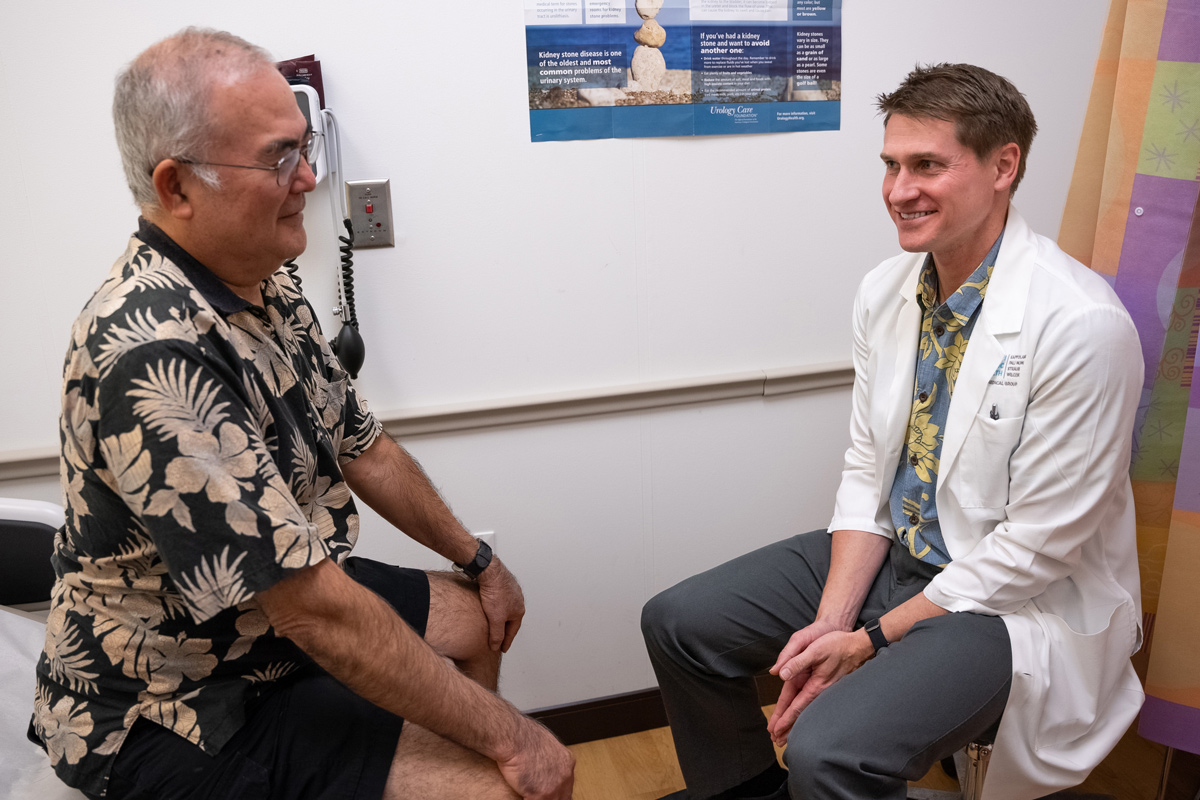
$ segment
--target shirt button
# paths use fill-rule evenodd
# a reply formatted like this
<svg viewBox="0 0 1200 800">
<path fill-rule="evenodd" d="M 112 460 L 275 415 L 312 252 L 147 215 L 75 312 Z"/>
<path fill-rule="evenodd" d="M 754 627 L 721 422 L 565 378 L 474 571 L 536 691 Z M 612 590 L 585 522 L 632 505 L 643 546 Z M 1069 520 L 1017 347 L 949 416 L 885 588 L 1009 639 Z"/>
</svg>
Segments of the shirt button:
<svg viewBox="0 0 1200 800">
<path fill-rule="evenodd" d="M 944 326 L 939 325 L 934 328 L 935 335 L 939 337 L 943 335 L 945 331 Z"/>
<path fill-rule="evenodd" d="M 928 399 L 928 393 L 924 392 L 920 392 L 918 396 L 919 401 L 924 402 Z"/>
<path fill-rule="evenodd" d="M 917 514 L 912 514 L 909 518 L 910 523 L 915 525 L 919 522 L 919 518 Z"/>
<path fill-rule="evenodd" d="M 909 460 L 910 464 L 914 465 L 915 467 L 918 463 L 918 457 L 914 454 L 915 455 L 910 455 L 910 459 Z"/>
</svg>

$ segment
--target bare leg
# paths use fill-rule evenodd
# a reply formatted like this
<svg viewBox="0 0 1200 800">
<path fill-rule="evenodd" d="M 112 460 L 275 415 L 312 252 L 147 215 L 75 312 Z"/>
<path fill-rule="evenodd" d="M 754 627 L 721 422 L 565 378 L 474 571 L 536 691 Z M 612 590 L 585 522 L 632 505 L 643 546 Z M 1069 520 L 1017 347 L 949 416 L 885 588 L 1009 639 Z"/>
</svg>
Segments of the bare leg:
<svg viewBox="0 0 1200 800">
<path fill-rule="evenodd" d="M 497 691 L 501 654 L 489 648 L 487 621 L 480 603 L 476 584 L 456 574 L 447 572 L 429 572 L 430 590 L 430 609 L 425 639 L 436 652 L 452 660 L 463 673 L 491 691 Z"/>
<path fill-rule="evenodd" d="M 406 720 L 403 726 L 386 784 L 384 800 L 407 798 L 427 798 L 431 800 L 458 800 L 467 797 L 483 800 L 511 800 L 518 797 L 506 784 L 492 760 Z M 476 584 L 452 572 L 429 572 L 430 592 L 430 611 L 424 638 L 436 652 L 448 659 L 463 673 L 491 691 L 497 690 L 501 653 L 489 649 L 487 622 L 480 603 Z"/>
<path fill-rule="evenodd" d="M 520 797 L 503 780 L 494 761 L 405 720 L 388 777 L 383 800 L 410 800 L 415 797 L 424 800 L 461 800 L 466 797 L 475 800 L 514 800 Z"/>
</svg>

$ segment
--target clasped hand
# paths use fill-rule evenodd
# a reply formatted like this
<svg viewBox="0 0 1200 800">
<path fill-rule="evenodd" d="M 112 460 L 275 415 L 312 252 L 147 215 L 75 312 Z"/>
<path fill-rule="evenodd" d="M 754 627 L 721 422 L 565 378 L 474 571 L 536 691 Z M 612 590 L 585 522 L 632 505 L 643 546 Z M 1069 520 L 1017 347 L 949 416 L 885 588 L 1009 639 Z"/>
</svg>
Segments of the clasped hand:
<svg viewBox="0 0 1200 800">
<path fill-rule="evenodd" d="M 493 558 L 492 563 L 479 575 L 478 582 L 480 602 L 488 622 L 490 648 L 506 653 L 520 628 L 525 611 L 523 592 L 515 577 L 498 558 Z"/>
<path fill-rule="evenodd" d="M 844 631 L 829 623 L 819 620 L 793 634 L 769 673 L 781 676 L 785 683 L 768 725 L 768 730 L 776 745 L 783 746 L 798 716 L 819 694 L 868 660 L 874 652 L 869 639 L 863 631 L 850 632 Z"/>
</svg>

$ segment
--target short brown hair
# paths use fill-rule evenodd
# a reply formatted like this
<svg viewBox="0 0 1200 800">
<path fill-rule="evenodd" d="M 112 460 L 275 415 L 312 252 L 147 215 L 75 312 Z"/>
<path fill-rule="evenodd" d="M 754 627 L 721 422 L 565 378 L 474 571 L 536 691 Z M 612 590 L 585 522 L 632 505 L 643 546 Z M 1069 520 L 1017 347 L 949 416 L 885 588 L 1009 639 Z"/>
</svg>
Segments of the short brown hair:
<svg viewBox="0 0 1200 800">
<path fill-rule="evenodd" d="M 884 114 L 885 127 L 893 114 L 922 118 L 931 118 L 953 122 L 959 143 L 971 149 L 980 160 L 1009 142 L 1016 143 L 1020 150 L 1018 169 L 1010 190 L 1014 194 L 1025 172 L 1026 161 L 1037 127 L 1033 114 L 1025 98 L 1009 80 L 975 65 L 943 63 L 929 66 L 917 65 L 894 92 L 879 95 L 876 99 L 878 110 Z"/>
</svg>

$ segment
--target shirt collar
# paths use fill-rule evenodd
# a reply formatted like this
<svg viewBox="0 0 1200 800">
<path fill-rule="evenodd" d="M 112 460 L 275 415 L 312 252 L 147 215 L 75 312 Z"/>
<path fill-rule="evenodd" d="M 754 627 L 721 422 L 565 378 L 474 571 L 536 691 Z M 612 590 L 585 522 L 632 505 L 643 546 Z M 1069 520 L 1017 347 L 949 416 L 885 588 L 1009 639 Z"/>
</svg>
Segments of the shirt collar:
<svg viewBox="0 0 1200 800">
<path fill-rule="evenodd" d="M 161 253 L 179 267 L 186 277 L 215 310 L 227 316 L 240 311 L 257 308 L 236 294 L 210 270 L 179 245 L 156 225 L 143 217 L 139 217 L 138 238 Z"/>
<path fill-rule="evenodd" d="M 951 315 L 968 319 L 982 302 L 985 297 L 989 278 L 996 262 L 1004 235 L 1003 230 L 977 268 L 957 290 L 943 304 Z M 923 265 L 918 283 L 917 298 L 924 310 L 938 307 L 938 279 L 932 255 L 928 254 Z"/>
</svg>

